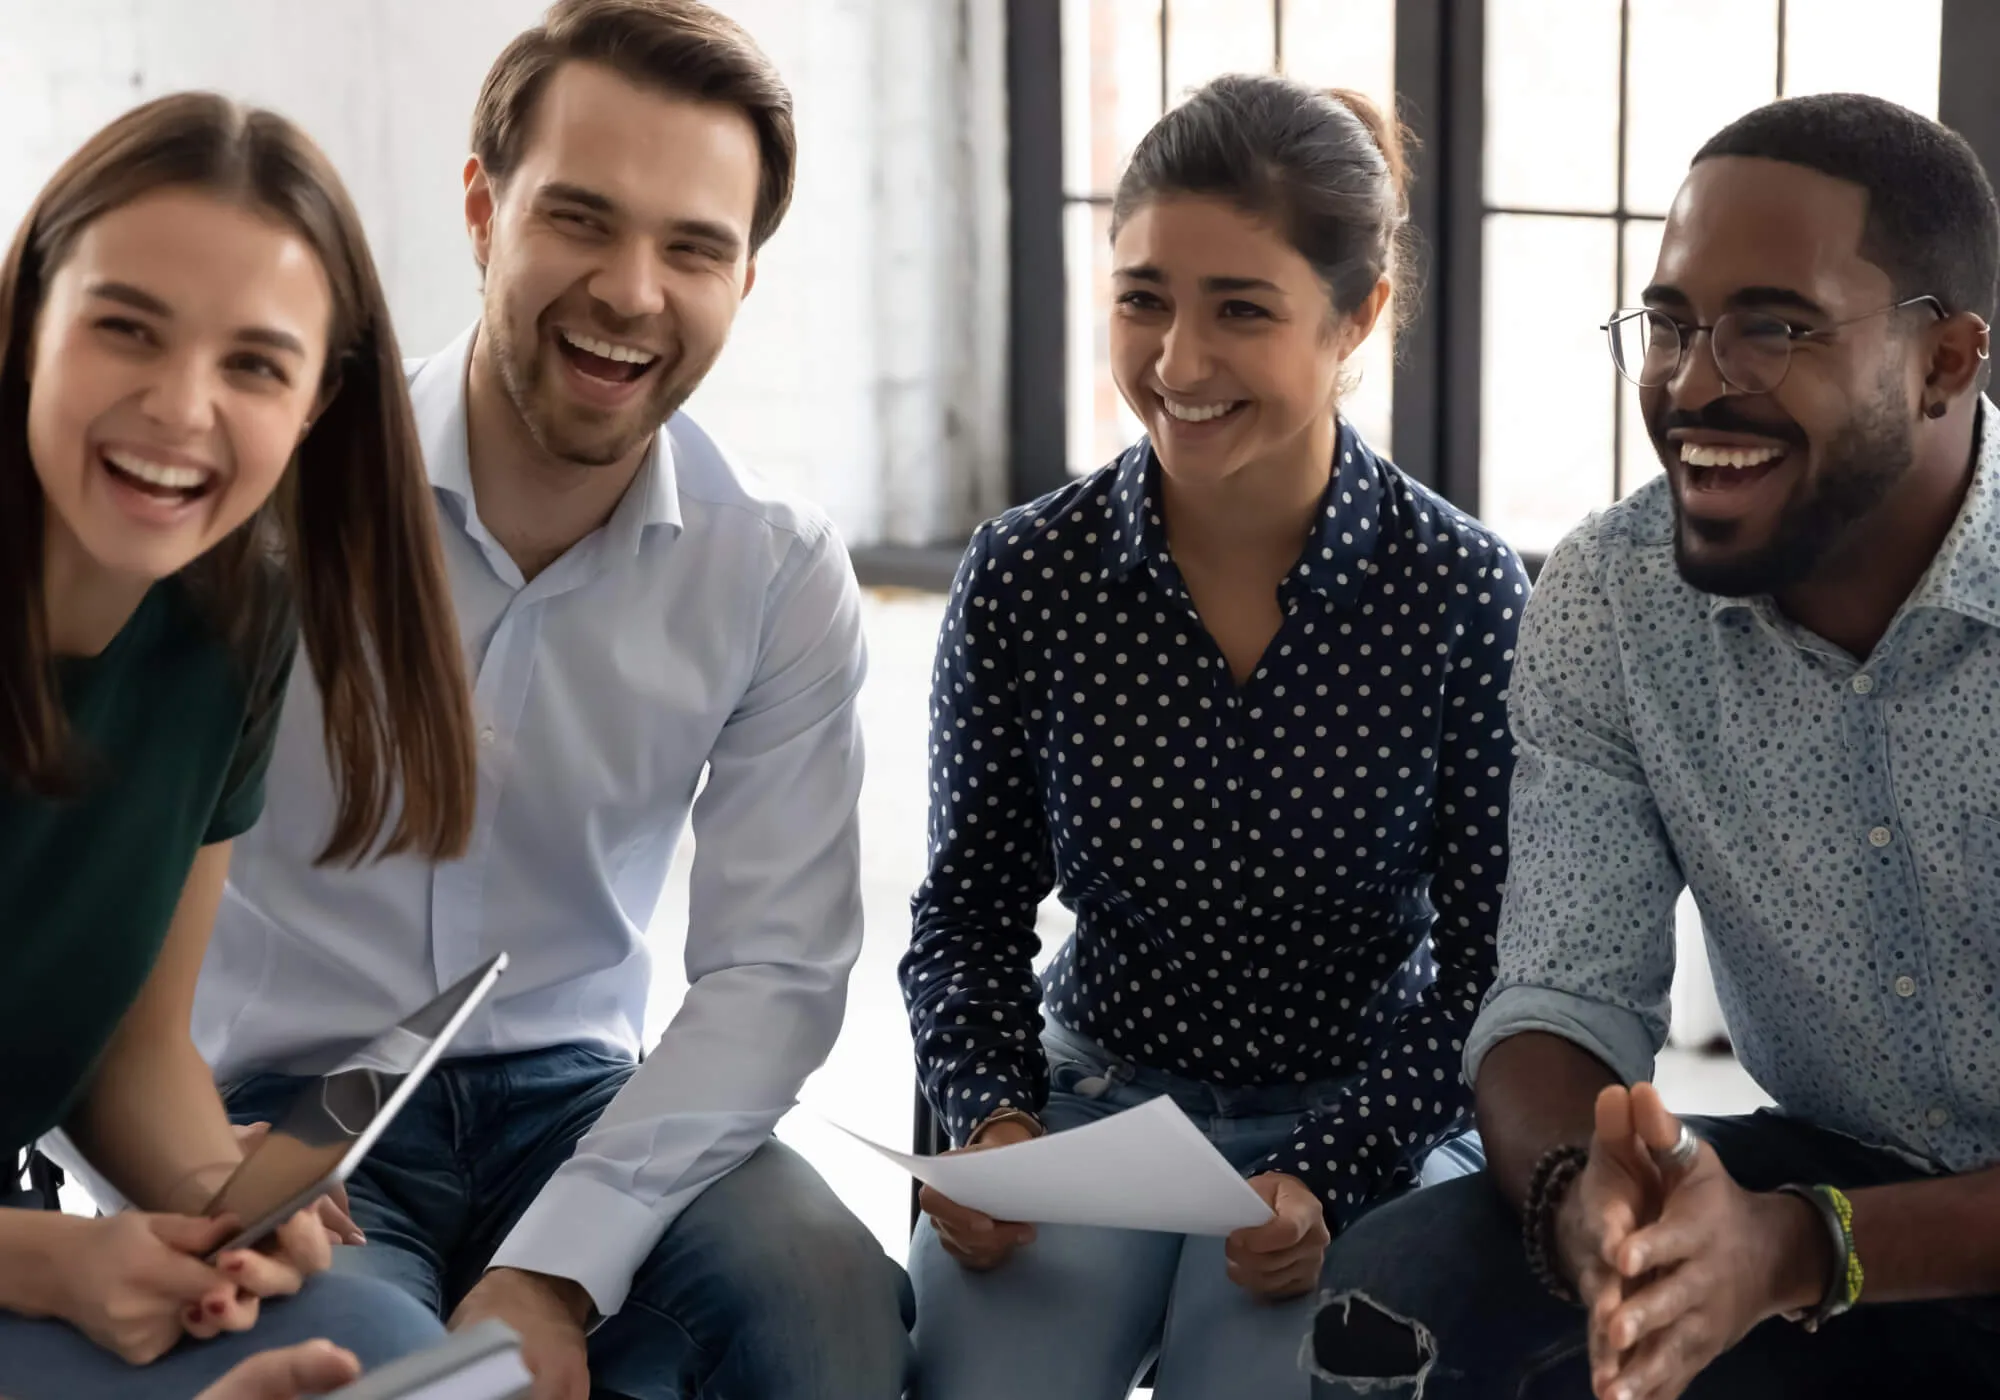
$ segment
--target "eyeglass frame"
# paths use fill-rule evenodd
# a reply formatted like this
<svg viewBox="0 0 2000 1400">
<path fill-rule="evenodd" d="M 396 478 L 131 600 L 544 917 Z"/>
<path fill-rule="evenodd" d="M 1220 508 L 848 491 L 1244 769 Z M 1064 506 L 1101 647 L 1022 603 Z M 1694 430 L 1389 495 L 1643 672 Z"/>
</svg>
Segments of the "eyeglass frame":
<svg viewBox="0 0 2000 1400">
<path fill-rule="evenodd" d="M 1828 337 L 1844 327 L 1928 302 L 1941 321 L 1951 317 L 1940 298 L 1932 294 L 1921 294 L 1888 306 L 1816 328 L 1799 328 L 1774 313 L 1751 311 L 1728 311 L 1713 324 L 1684 325 L 1654 308 L 1644 307 L 1617 311 L 1598 328 L 1607 335 L 1607 345 L 1619 375 L 1639 388 L 1653 388 L 1672 383 L 1684 367 L 1694 337 L 1704 332 L 1709 335 L 1711 360 L 1721 381 L 1737 392 L 1749 394 L 1769 394 L 1781 386 L 1789 372 L 1793 349 L 1799 342 Z M 1743 316 L 1763 316 L 1785 327 L 1788 336 L 1785 369 L 1770 386 L 1753 389 L 1732 382 L 1715 351 L 1714 332 L 1724 321 Z M 1678 352 L 1671 371 L 1654 385 L 1645 383 L 1623 367 L 1616 346 L 1617 326 L 1641 316 L 1664 316 L 1677 332 Z"/>
</svg>

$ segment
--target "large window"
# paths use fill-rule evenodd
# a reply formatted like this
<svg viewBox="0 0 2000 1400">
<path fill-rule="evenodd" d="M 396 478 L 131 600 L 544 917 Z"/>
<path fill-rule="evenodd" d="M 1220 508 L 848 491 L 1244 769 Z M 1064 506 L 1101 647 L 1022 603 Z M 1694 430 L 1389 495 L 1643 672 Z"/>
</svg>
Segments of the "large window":
<svg viewBox="0 0 2000 1400">
<path fill-rule="evenodd" d="M 1660 470 L 1637 413 L 1636 392 L 1614 374 L 1598 327 L 1613 307 L 1631 305 L 1651 277 L 1669 204 L 1699 144 L 1738 115 L 1777 96 L 1836 90 L 1871 92 L 1936 116 L 1939 93 L 1941 0 L 1619 0 L 1486 0 L 1480 514 L 1521 551 L 1544 553 L 1588 510 L 1608 504 Z"/>
<path fill-rule="evenodd" d="M 1121 400 L 1109 372 L 1107 341 L 1110 272 L 1109 223 L 1111 198 L 1127 156 L 1164 110 L 1204 82 L 1226 72 L 1280 72 L 1317 86 L 1353 89 L 1386 107 L 1394 90 L 1396 0 L 1063 0 L 1063 112 L 1067 378 L 1067 461 L 1072 474 L 1101 466 L 1142 432 Z M 1392 363 L 1386 320 L 1356 358 L 1361 384 L 1344 407 L 1351 420 L 1380 450 L 1389 451 Z"/>
</svg>

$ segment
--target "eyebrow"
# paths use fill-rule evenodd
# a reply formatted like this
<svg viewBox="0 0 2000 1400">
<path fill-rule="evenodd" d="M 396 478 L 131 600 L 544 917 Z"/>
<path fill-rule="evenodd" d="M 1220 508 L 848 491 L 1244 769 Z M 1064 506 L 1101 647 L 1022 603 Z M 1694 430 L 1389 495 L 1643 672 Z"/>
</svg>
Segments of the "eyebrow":
<svg viewBox="0 0 2000 1400">
<path fill-rule="evenodd" d="M 540 196 L 548 201 L 571 204 L 609 217 L 619 217 L 623 212 L 616 201 L 603 194 L 585 187 L 566 182 L 556 181 L 542 185 Z M 726 253 L 733 256 L 742 249 L 743 236 L 731 226 L 717 221 L 701 219 L 675 219 L 668 226 L 678 236 L 699 238 L 715 244 Z"/>
<path fill-rule="evenodd" d="M 1204 292 L 1215 294 L 1234 292 L 1255 291 L 1284 296 L 1284 289 L 1267 279 L 1239 276 L 1211 276 L 1200 279 L 1200 284 Z M 1149 264 L 1140 264 L 1117 269 L 1114 275 L 1118 277 L 1163 286 L 1169 279 L 1159 267 Z"/>
<path fill-rule="evenodd" d="M 1783 308 L 1818 317 L 1825 317 L 1829 314 L 1821 304 L 1794 289 L 1775 286 L 1752 286 L 1739 289 L 1729 295 L 1724 304 L 1727 309 L 1758 308 Z M 1683 308 L 1692 305 L 1685 294 L 1670 285 L 1654 284 L 1641 293 L 1641 302 L 1649 306 L 1659 302 Z"/>
<path fill-rule="evenodd" d="M 164 321 L 171 321 L 175 318 L 172 308 L 158 297 L 131 284 L 114 281 L 100 281 L 88 288 L 89 296 L 129 307 Z M 259 345 L 304 357 L 306 353 L 305 345 L 293 334 L 275 328 L 251 326 L 238 329 L 234 337 L 241 342 Z"/>
</svg>

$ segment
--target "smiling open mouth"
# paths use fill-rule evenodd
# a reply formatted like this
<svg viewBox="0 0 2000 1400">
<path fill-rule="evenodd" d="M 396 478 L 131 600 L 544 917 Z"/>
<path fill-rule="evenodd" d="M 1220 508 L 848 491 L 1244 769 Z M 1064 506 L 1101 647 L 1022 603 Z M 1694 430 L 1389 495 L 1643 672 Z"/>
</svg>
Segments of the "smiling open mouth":
<svg viewBox="0 0 2000 1400">
<path fill-rule="evenodd" d="M 1194 405 L 1178 404 L 1161 396 L 1160 401 L 1167 415 L 1178 422 L 1194 426 L 1216 423 L 1234 416 L 1248 405 L 1248 401 L 1231 401 Z"/>
<path fill-rule="evenodd" d="M 630 384 L 648 373 L 661 358 L 655 353 L 562 329 L 557 336 L 558 349 L 569 363 L 581 373 L 608 384 Z"/>
<path fill-rule="evenodd" d="M 99 460 L 109 474 L 129 489 L 163 501 L 182 503 L 198 500 L 212 490 L 217 478 L 215 473 L 195 468 L 156 462 L 128 451 L 112 449 L 99 452 Z"/>
<path fill-rule="evenodd" d="M 1684 442 L 1680 446 L 1680 460 L 1685 470 L 1689 487 L 1701 491 L 1721 491 L 1747 486 L 1769 475 L 1788 458 L 1789 449 L 1781 445 L 1731 446 Z"/>
</svg>

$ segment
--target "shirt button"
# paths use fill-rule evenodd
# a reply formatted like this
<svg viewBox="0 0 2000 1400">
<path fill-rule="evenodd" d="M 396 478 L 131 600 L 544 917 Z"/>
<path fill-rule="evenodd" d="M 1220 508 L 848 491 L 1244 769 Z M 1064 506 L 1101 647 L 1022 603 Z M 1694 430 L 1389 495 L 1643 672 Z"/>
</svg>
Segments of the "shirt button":
<svg viewBox="0 0 2000 1400">
<path fill-rule="evenodd" d="M 495 730 L 490 726 L 483 726 L 478 733 L 478 744 L 483 747 L 490 747 L 495 741 Z"/>
<path fill-rule="evenodd" d="M 1907 998 L 1913 996 L 1916 990 L 1916 984 L 1913 978 L 1907 975 L 1896 977 L 1894 984 L 1894 990 L 1899 997 Z"/>
<path fill-rule="evenodd" d="M 1868 833 L 1868 839 L 1871 845 L 1877 848 L 1882 848 L 1888 846 L 1893 838 L 1891 831 L 1887 828 L 1878 826 Z"/>
<path fill-rule="evenodd" d="M 1861 674 L 1854 677 L 1851 683 L 1853 691 L 1859 695 L 1869 695 L 1874 688 L 1873 678 L 1866 674 Z"/>
<path fill-rule="evenodd" d="M 1926 1113 L 1926 1120 L 1930 1126 L 1935 1128 L 1944 1126 L 1950 1121 L 1950 1114 L 1942 1107 L 1933 1107 Z"/>
</svg>

